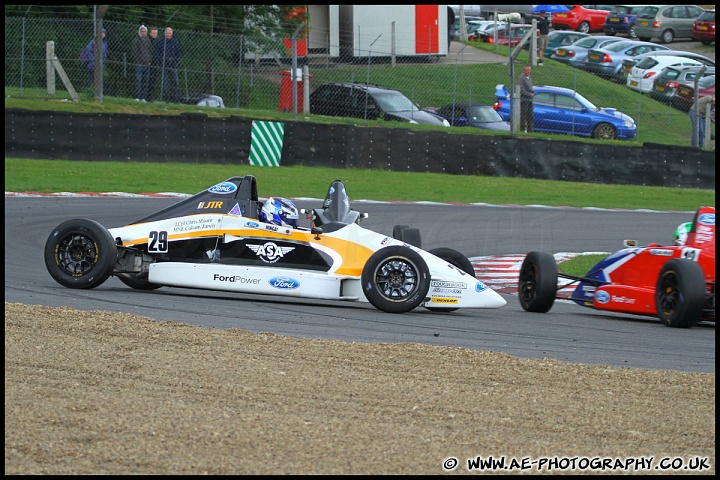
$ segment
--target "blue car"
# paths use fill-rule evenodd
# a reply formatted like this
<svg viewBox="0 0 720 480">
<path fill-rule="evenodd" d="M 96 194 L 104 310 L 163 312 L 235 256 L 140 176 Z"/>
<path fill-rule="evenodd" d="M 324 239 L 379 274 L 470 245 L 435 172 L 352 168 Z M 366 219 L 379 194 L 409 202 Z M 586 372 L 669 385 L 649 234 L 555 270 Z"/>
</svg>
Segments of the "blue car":
<svg viewBox="0 0 720 480">
<path fill-rule="evenodd" d="M 552 86 L 534 86 L 534 130 L 543 132 L 558 133 L 609 140 L 632 140 L 636 133 L 636 126 L 634 120 L 629 116 L 613 108 L 605 108 L 597 107 L 574 90 Z M 506 85 L 500 84 L 496 86 L 496 99 L 497 111 L 504 120 L 510 120 L 510 99 Z"/>
<path fill-rule="evenodd" d="M 603 28 L 604 34 L 612 36 L 621 33 L 626 35 L 632 39 L 636 39 L 637 37 L 635 30 L 637 14 L 648 5 L 615 5 L 607 16 Z"/>
</svg>

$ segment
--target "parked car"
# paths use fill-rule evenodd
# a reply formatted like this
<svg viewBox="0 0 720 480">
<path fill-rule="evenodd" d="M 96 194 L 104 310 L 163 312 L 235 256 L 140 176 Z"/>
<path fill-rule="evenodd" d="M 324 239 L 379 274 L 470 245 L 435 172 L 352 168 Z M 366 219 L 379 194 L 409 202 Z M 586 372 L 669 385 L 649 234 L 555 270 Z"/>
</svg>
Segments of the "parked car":
<svg viewBox="0 0 720 480">
<path fill-rule="evenodd" d="M 203 94 L 191 94 L 180 98 L 180 103 L 192 105 L 201 106 L 220 108 L 224 108 L 225 106 L 223 100 L 220 96 L 209 94 Z"/>
<path fill-rule="evenodd" d="M 694 82 L 679 85 L 675 94 L 672 99 L 672 106 L 683 111 L 689 111 L 694 104 L 695 89 Z M 703 77 L 698 80 L 698 98 L 715 94 L 715 75 L 711 76 Z"/>
<path fill-rule="evenodd" d="M 644 93 L 648 93 L 652 90 L 653 86 L 654 77 L 661 72 L 663 68 L 670 66 L 703 66 L 699 61 L 688 58 L 675 56 L 660 56 L 652 57 L 652 56 L 643 59 L 633 67 L 627 79 L 626 85 L 630 89 Z"/>
<path fill-rule="evenodd" d="M 317 87 L 310 95 L 310 112 L 313 114 L 344 117 L 351 117 L 372 120 L 382 119 L 390 121 L 397 121 L 410 123 L 449 126 L 447 121 L 436 115 L 422 110 L 401 92 L 377 85 L 371 85 L 359 83 L 326 83 Z"/>
<path fill-rule="evenodd" d="M 563 46 L 568 46 L 579 40 L 590 36 L 591 34 L 574 31 L 552 31 L 547 35 L 548 43 L 544 54 L 547 58 L 551 56 L 555 48 Z"/>
<path fill-rule="evenodd" d="M 435 110 L 434 113 L 444 118 L 449 122 L 451 126 L 468 126 L 485 129 L 499 131 L 510 131 L 510 127 L 509 122 L 505 121 L 498 113 L 493 106 L 476 102 L 457 102 L 459 103 L 449 104 Z"/>
<path fill-rule="evenodd" d="M 459 40 L 460 23 L 460 19 L 458 17 L 453 23 L 450 28 L 449 32 L 449 36 L 451 40 Z M 466 28 L 468 28 L 471 23 L 479 22 L 483 20 L 479 17 L 475 16 L 467 16 L 466 14 L 465 18 Z"/>
<path fill-rule="evenodd" d="M 614 108 L 605 108 L 597 107 L 580 94 L 573 90 L 565 88 L 552 86 L 535 86 L 533 103 L 534 115 L 534 130 L 543 132 L 558 133 L 609 140 L 631 140 L 636 135 L 636 125 L 632 118 Z M 506 86 L 501 84 L 496 86 L 496 93 L 497 111 L 504 120 L 510 120 L 510 99 Z"/>
<path fill-rule="evenodd" d="M 710 9 L 702 13 L 694 22 L 691 36 L 693 39 L 701 41 L 702 44 L 709 45 L 715 41 L 715 9 Z"/>
<path fill-rule="evenodd" d="M 528 24 L 511 24 L 508 30 L 507 23 L 497 25 L 497 40 L 498 44 L 512 47 L 516 46 L 525 35 L 532 29 L 532 25 Z M 477 35 L 484 43 L 495 43 L 495 28 L 489 28 L 489 29 Z"/>
<path fill-rule="evenodd" d="M 658 38 L 661 43 L 670 43 L 677 38 L 691 38 L 693 29 L 694 21 L 705 11 L 701 7 L 693 5 L 652 5 L 644 8 L 637 16 L 637 23 L 635 31 L 639 39 L 643 41 L 649 41 L 654 38 Z"/>
<path fill-rule="evenodd" d="M 566 12 L 558 12 L 553 15 L 552 22 L 552 28 L 560 30 L 565 30 L 569 29 L 584 33 L 602 31 L 605 20 L 614 5 L 565 5 L 570 9 Z"/>
<path fill-rule="evenodd" d="M 669 49 L 665 50 L 651 52 L 624 59 L 622 63 L 622 68 L 619 77 L 623 78 L 623 83 L 626 83 L 627 77 L 634 66 L 640 61 L 651 56 L 655 57 L 660 56 L 676 56 L 688 58 L 696 60 L 708 66 L 715 67 L 715 61 L 706 56 L 693 52 L 689 52 Z"/>
<path fill-rule="evenodd" d="M 632 39 L 638 38 L 635 31 L 637 14 L 648 5 L 615 5 L 607 16 L 603 28 L 604 35 L 615 35 L 619 33 L 623 33 Z"/>
<path fill-rule="evenodd" d="M 608 45 L 622 40 L 623 39 L 611 36 L 588 36 L 578 40 L 570 45 L 557 47 L 553 49 L 552 53 L 549 58 L 572 66 L 581 69 L 583 61 L 587 58 L 588 51 L 593 48 L 600 49 Z"/>
<path fill-rule="evenodd" d="M 583 69 L 608 79 L 625 83 L 625 76 L 621 75 L 622 69 L 622 63 L 624 59 L 635 57 L 644 53 L 661 50 L 669 50 L 668 47 L 654 43 L 630 40 L 622 40 L 622 41 L 610 44 L 601 49 L 590 49 L 583 65 Z"/>
<path fill-rule="evenodd" d="M 652 98 L 668 104 L 672 104 L 672 99 L 680 85 L 689 83 L 692 84 L 702 68 L 702 66 L 672 66 L 664 68 L 656 77 L 653 83 L 653 87 L 649 94 Z M 701 76 L 715 76 L 715 67 L 707 67 Z"/>
</svg>

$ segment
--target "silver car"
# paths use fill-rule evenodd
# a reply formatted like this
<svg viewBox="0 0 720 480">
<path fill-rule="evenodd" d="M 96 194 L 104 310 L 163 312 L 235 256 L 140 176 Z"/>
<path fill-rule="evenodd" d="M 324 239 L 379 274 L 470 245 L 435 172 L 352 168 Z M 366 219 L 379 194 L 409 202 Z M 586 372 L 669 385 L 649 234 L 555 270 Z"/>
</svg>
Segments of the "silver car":
<svg viewBox="0 0 720 480">
<path fill-rule="evenodd" d="M 654 38 L 658 38 L 661 43 L 670 43 L 676 38 L 691 38 L 694 21 L 705 11 L 701 7 L 694 5 L 655 5 L 645 7 L 637 16 L 637 24 L 635 28 L 635 33 L 640 40 L 645 41 L 649 41 Z"/>
<path fill-rule="evenodd" d="M 670 50 L 665 46 L 649 42 L 629 40 L 621 40 L 621 41 L 610 44 L 600 49 L 596 48 L 590 49 L 582 67 L 586 71 L 591 72 L 604 78 L 615 81 L 619 83 L 625 83 L 625 78 L 622 74 L 622 62 L 627 58 L 631 58 L 644 53 L 660 50 Z"/>
<path fill-rule="evenodd" d="M 577 68 L 581 68 L 583 63 L 587 56 L 590 49 L 595 48 L 599 49 L 624 39 L 612 36 L 604 36 L 596 35 L 582 38 L 567 46 L 561 46 L 554 48 L 550 58 Z"/>
</svg>

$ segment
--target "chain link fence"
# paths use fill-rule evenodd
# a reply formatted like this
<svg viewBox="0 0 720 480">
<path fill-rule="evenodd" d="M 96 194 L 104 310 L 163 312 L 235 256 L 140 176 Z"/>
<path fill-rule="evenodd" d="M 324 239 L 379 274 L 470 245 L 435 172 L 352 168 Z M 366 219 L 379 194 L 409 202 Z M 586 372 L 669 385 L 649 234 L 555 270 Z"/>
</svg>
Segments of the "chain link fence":
<svg viewBox="0 0 720 480">
<path fill-rule="evenodd" d="M 446 55 L 394 55 L 392 51 L 351 49 L 341 37 L 339 45 L 331 45 L 329 32 L 314 30 L 313 37 L 327 39 L 319 45 L 300 40 L 294 45 L 298 56 L 293 57 L 293 43 L 286 38 L 221 34 L 174 29 L 173 37 L 181 44 L 182 54 L 178 70 L 179 101 L 190 103 L 199 93 L 221 96 L 226 107 L 274 111 L 288 111 L 288 72 L 293 66 L 306 67 L 309 74 L 297 84 L 297 111 L 303 114 L 305 86 L 309 91 L 326 82 L 354 82 L 381 85 L 401 91 L 421 108 L 437 107 L 456 102 L 477 102 L 494 104 L 497 84 L 510 85 L 520 77 L 524 63 L 516 62 L 510 71 L 507 58 L 497 54 L 497 62 L 475 61 L 468 46 L 458 53 L 456 48 Z M 56 94 L 48 94 L 46 44 L 54 41 L 56 57 L 82 101 L 93 99 L 92 73 L 80 58 L 81 51 L 94 36 L 94 20 L 49 19 L 5 17 L 5 97 L 71 99 L 60 81 Z M 633 118 L 638 129 L 634 141 L 687 146 L 691 145 L 692 125 L 687 113 L 619 85 L 580 70 L 546 61 L 544 67 L 533 67 L 533 84 L 552 85 L 576 90 L 597 106 L 616 108 Z M 140 25 L 113 21 L 104 21 L 108 51 L 102 74 L 102 95 L 131 99 L 136 98 L 135 64 L 132 55 L 132 45 Z M 150 98 L 164 99 L 164 83 L 156 78 Z M 394 39 L 397 51 L 405 51 L 404 39 Z M 153 69 L 159 77 L 165 73 L 157 64 Z M 157 38 L 164 37 L 162 26 Z M 714 137 L 714 121 L 711 128 Z"/>
</svg>

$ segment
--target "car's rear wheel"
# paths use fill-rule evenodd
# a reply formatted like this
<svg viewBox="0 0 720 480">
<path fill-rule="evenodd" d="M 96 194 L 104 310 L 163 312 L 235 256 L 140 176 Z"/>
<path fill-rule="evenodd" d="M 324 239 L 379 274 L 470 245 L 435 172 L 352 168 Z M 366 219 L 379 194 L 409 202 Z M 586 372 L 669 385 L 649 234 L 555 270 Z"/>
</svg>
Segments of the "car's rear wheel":
<svg viewBox="0 0 720 480">
<path fill-rule="evenodd" d="M 607 123 L 601 123 L 594 128 L 593 134 L 593 138 L 605 140 L 612 140 L 616 138 L 616 132 L 615 127 Z"/>
<path fill-rule="evenodd" d="M 628 33 L 629 38 L 634 39 L 638 38 L 635 30 L 636 27 L 635 24 L 633 24 L 629 26 Z"/>
<path fill-rule="evenodd" d="M 396 225 L 393 229 L 393 238 L 397 239 L 405 243 L 416 247 L 421 249 L 421 236 L 418 228 L 413 228 L 406 225 Z"/>
<path fill-rule="evenodd" d="M 464 255 L 460 252 L 449 248 L 445 248 L 441 247 L 428 251 L 432 254 L 442 259 L 468 274 L 474 279 L 476 279 L 475 270 L 471 261 Z M 457 310 L 457 308 L 445 308 L 425 307 L 429 310 L 439 312 L 449 312 Z"/>
<path fill-rule="evenodd" d="M 703 271 L 699 264 L 693 261 L 685 259 L 672 259 L 664 264 L 658 277 L 656 288 L 656 306 L 660 321 L 669 327 L 689 328 L 696 324 L 701 318 L 705 302 L 705 284 Z"/>
<path fill-rule="evenodd" d="M 105 282 L 113 272 L 117 258 L 117 247 L 109 231 L 100 224 L 92 220 L 78 219 L 64 222 L 54 229 L 46 241 L 44 252 L 45 265 L 50 275 L 60 284 L 68 288 L 85 289 L 95 288 Z"/>
<path fill-rule="evenodd" d="M 576 30 L 582 33 L 589 33 L 590 29 L 590 25 L 589 22 L 585 21 L 583 23 L 582 21 Z"/>
<path fill-rule="evenodd" d="M 518 283 L 518 296 L 521 307 L 528 312 L 546 313 L 550 310 L 554 302 L 557 291 L 558 275 L 557 263 L 552 255 L 546 252 L 532 251 L 527 254 L 521 266 Z"/>
<path fill-rule="evenodd" d="M 660 39 L 660 43 L 671 43 L 674 39 L 674 33 L 672 30 L 668 29 L 661 34 Z"/>
<path fill-rule="evenodd" d="M 140 274 L 120 273 L 116 274 L 117 278 L 123 283 L 128 286 L 134 289 L 141 290 L 154 290 L 162 287 L 162 285 L 150 283 L 146 272 Z"/>
</svg>

